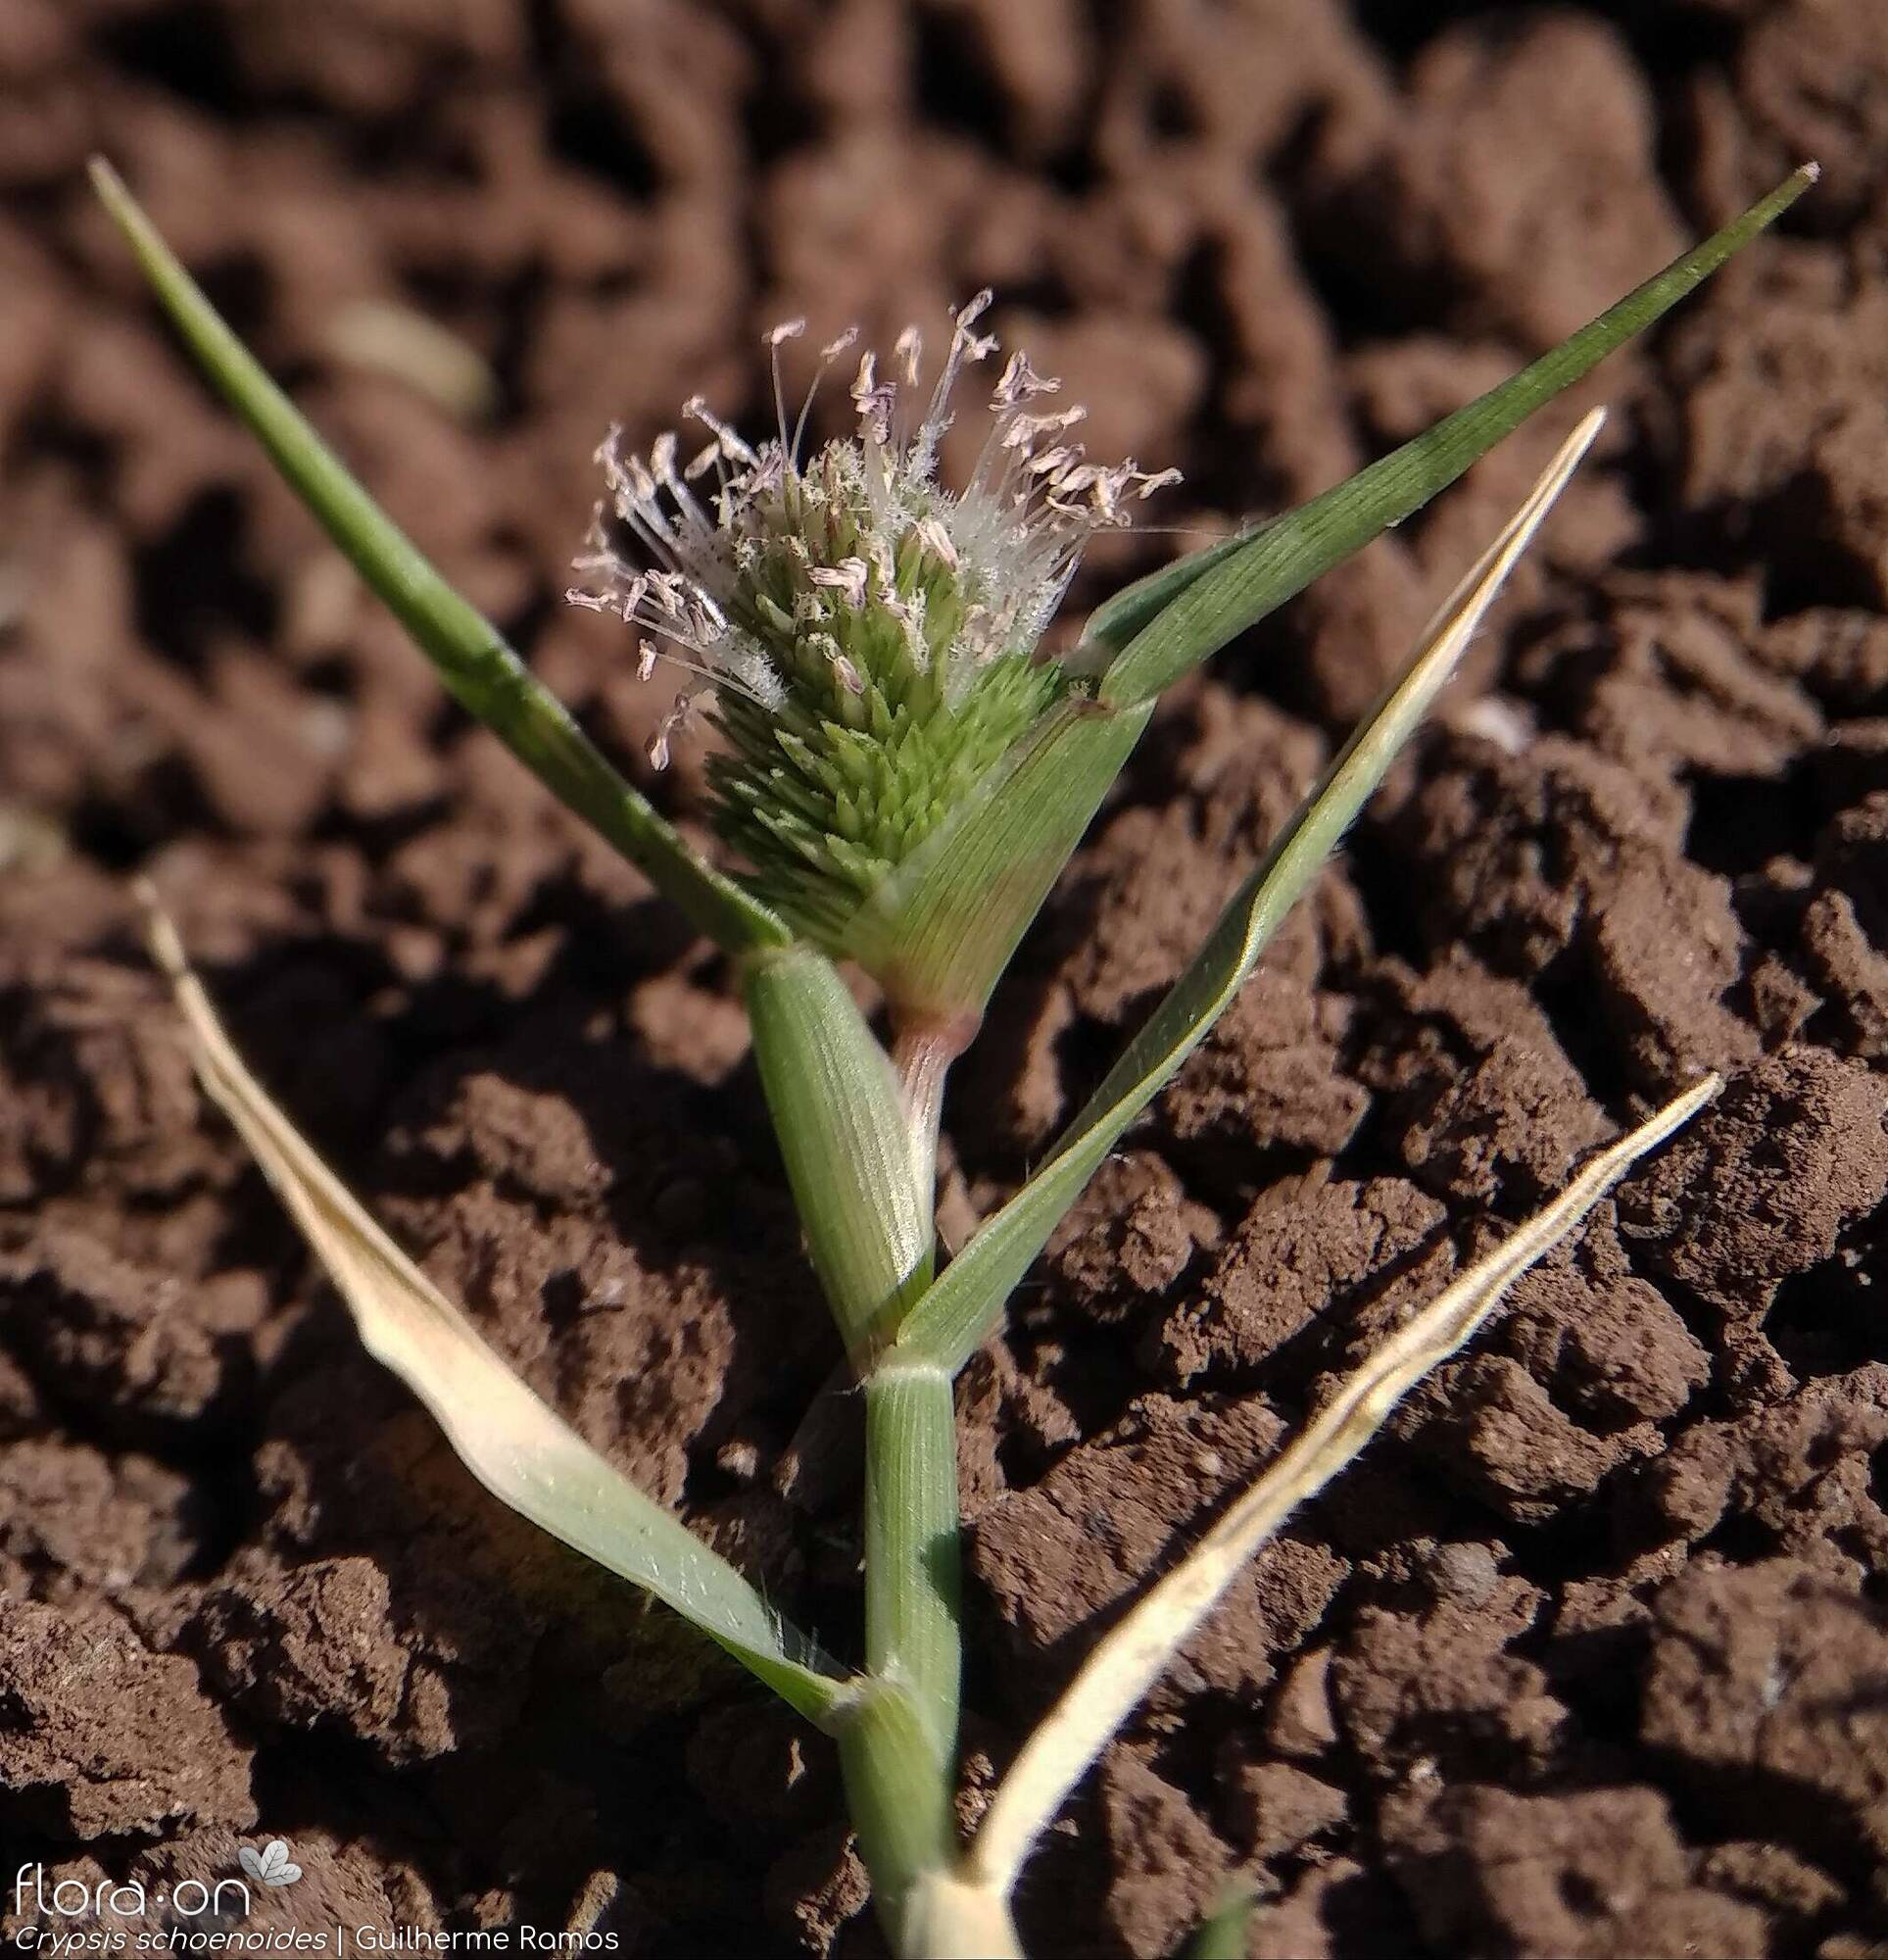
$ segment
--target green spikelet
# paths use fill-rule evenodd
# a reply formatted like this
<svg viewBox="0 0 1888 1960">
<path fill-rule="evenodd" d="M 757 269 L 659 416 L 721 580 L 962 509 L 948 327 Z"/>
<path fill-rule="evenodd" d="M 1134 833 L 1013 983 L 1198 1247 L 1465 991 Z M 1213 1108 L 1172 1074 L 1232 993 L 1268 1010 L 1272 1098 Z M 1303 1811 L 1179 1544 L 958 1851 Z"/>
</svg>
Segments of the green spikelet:
<svg viewBox="0 0 1888 1960">
<path fill-rule="evenodd" d="M 780 440 L 754 451 L 696 402 L 688 410 L 714 437 L 699 458 L 678 471 L 673 437 L 661 438 L 646 463 L 624 454 L 614 433 L 599 454 L 611 486 L 578 568 L 591 580 L 570 597 L 645 627 L 644 671 L 668 652 L 702 678 L 664 724 L 651 752 L 660 765 L 672 732 L 704 696 L 728 749 L 708 761 L 716 829 L 742 859 L 741 878 L 794 929 L 833 953 L 853 952 L 847 928 L 867 902 L 1070 687 L 1069 678 L 1035 648 L 1089 536 L 1123 521 L 1121 500 L 1164 482 L 1134 467 L 1090 466 L 1065 434 L 1082 413 L 1034 414 L 1031 402 L 1056 388 L 1014 355 L 993 389 L 985 450 L 961 492 L 945 491 L 936 469 L 954 377 L 995 346 L 972 330 L 987 294 L 958 314 L 941 376 L 921 416 L 900 413 L 900 383 L 880 380 L 873 356 L 863 358 L 850 392 L 861 422 L 858 439 L 828 442 L 802 465 L 782 410 Z M 917 384 L 918 337 L 909 329 L 897 347 L 905 390 Z M 692 485 L 715 470 L 712 515 Z M 643 563 L 618 548 L 627 530 Z"/>
<path fill-rule="evenodd" d="M 708 761 L 718 832 L 746 862 L 751 889 L 807 938 L 836 947 L 855 909 L 1062 692 L 1060 674 L 1023 650 L 965 660 L 966 628 L 993 617 L 992 595 L 958 562 L 935 514 L 874 508 L 858 451 L 836 444 L 749 509 L 750 529 L 736 552 L 738 575 L 729 617 L 763 652 L 786 696 L 777 706 L 725 687 L 717 693 L 714 717 L 730 746 Z"/>
<path fill-rule="evenodd" d="M 873 676 L 853 703 L 871 717 L 870 729 L 857 729 L 798 700 L 775 720 L 748 702 L 730 702 L 718 713 L 735 753 L 709 760 L 717 832 L 752 868 L 744 881 L 803 935 L 836 950 L 856 907 L 972 788 L 1062 690 L 1057 671 L 1013 655 L 985 669 L 955 710 L 939 702 L 901 703 Z"/>
</svg>

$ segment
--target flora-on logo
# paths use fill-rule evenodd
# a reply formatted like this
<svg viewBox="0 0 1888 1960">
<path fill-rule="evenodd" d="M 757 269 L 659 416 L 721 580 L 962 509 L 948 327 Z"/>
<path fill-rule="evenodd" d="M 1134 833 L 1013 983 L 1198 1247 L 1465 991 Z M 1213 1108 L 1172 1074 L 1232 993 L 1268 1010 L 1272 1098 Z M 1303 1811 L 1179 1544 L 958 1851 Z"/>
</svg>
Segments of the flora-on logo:
<svg viewBox="0 0 1888 1960">
<path fill-rule="evenodd" d="M 284 1839 L 276 1838 L 267 1842 L 260 1854 L 252 1846 L 244 1845 L 239 1849 L 239 1861 L 243 1870 L 250 1878 L 266 1886 L 281 1887 L 291 1886 L 302 1877 L 302 1868 L 291 1861 L 288 1846 Z"/>
</svg>

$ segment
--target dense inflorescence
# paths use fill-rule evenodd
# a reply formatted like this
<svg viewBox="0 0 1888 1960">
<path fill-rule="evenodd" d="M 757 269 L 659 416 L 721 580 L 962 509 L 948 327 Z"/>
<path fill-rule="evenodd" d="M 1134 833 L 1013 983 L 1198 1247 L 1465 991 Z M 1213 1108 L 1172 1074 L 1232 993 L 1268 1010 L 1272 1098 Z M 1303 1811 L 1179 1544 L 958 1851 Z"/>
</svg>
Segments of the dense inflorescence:
<svg viewBox="0 0 1888 1960">
<path fill-rule="evenodd" d="M 1089 538 L 1176 473 L 1091 464 L 1070 434 L 1084 411 L 1037 406 L 1060 387 L 1014 353 L 990 395 L 990 431 L 960 491 L 940 482 L 940 451 L 963 369 L 993 355 L 997 343 L 975 328 L 991 298 L 984 292 L 955 316 L 948 350 L 927 399 L 920 395 L 921 336 L 909 327 L 896 340 L 888 377 L 871 352 L 861 356 L 850 390 L 859 429 L 800 460 L 810 398 L 790 429 L 779 378 L 779 346 L 804 329 L 798 320 L 771 330 L 778 435 L 754 449 L 695 399 L 684 411 L 710 438 L 684 467 L 673 435 L 659 437 L 646 462 L 630 453 L 614 428 L 598 453 L 607 480 L 570 599 L 644 629 L 639 659 L 645 678 L 666 658 L 693 675 L 651 745 L 652 761 L 664 765 L 672 737 L 705 707 L 727 743 L 708 764 L 718 831 L 749 864 L 753 887 L 802 933 L 834 947 L 860 902 L 924 840 L 1069 684 L 1036 650 Z M 820 374 L 856 343 L 853 330 L 821 350 Z"/>
</svg>

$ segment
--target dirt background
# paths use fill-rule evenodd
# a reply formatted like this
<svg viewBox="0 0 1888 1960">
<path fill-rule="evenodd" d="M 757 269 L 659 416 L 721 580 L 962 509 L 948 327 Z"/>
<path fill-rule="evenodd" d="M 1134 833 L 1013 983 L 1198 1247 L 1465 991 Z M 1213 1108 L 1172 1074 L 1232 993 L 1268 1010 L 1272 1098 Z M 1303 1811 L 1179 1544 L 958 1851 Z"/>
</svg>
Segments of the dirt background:
<svg viewBox="0 0 1888 1960">
<path fill-rule="evenodd" d="M 0 56 L 0 1868 L 163 1880 L 234 1872 L 236 1843 L 283 1835 L 307 1874 L 269 1922 L 590 1928 L 634 1953 L 878 1951 L 826 1749 L 686 1638 L 485 1501 L 351 1332 L 223 1126 L 202 1107 L 130 920 L 122 874 L 155 872 L 253 1059 L 353 1184 L 584 1432 L 845 1649 L 858 1614 L 847 1404 L 797 1435 L 837 1352 L 806 1272 L 724 968 L 455 711 L 172 353 L 79 176 L 88 150 L 109 148 L 190 265 L 393 510 L 629 759 L 660 711 L 618 635 L 558 604 L 607 419 L 648 437 L 690 392 L 760 415 L 759 331 L 790 313 L 885 331 L 993 282 L 1000 325 L 1090 406 L 1095 449 L 1187 471 L 1163 519 L 1199 535 L 1319 489 L 1558 337 L 1808 154 L 1826 177 L 1788 224 L 1591 388 L 1620 412 L 1449 704 L 1224 1026 L 1095 1186 L 963 1383 L 974 1777 L 1004 1757 L 1131 1584 L 1270 1449 L 1317 1384 L 1648 1100 L 1716 1064 L 1732 1086 L 1235 1590 L 1031 1867 L 1021 1911 L 1041 1953 L 1168 1954 L 1234 1872 L 1259 1886 L 1255 1955 L 1857 1955 L 1888 1951 L 1888 1339 L 1881 1316 L 1888 1143 L 1888 34 L 1862 0 L 1510 9 L 1311 0 L 4 0 Z M 996 1203 L 1078 1102 L 1416 627 L 1573 418 L 1562 405 L 1428 515 L 1328 581 L 1173 698 L 1023 954 L 948 1102 L 950 1219 Z M 441 322 L 485 363 L 481 413 L 372 365 L 361 321 L 390 302 Z M 1190 541 L 1147 534 L 1095 567 L 1118 576 Z M 700 779 L 687 758 L 656 792 L 686 813 Z"/>
</svg>

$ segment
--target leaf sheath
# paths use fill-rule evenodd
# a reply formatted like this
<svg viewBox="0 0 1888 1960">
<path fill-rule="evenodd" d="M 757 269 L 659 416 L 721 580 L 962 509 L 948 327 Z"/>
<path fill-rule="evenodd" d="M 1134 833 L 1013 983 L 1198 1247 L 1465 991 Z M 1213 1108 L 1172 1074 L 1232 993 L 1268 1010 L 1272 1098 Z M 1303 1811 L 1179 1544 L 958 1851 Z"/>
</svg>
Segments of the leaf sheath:
<svg viewBox="0 0 1888 1960">
<path fill-rule="evenodd" d="M 808 1249 L 847 1349 L 860 1367 L 873 1347 L 890 1339 L 904 1306 L 930 1283 L 933 1252 L 933 1170 L 928 1130 L 920 1141 L 894 1067 L 832 962 L 809 946 L 753 956 L 743 967 L 743 989 L 758 1071 Z"/>
</svg>

